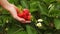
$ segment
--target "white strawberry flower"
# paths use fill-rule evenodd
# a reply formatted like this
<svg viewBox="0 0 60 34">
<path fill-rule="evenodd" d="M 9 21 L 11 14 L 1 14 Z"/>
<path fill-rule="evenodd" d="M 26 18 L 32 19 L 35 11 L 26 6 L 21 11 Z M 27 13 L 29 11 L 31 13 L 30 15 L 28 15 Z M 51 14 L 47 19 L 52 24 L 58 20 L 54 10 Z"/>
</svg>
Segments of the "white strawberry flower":
<svg viewBox="0 0 60 34">
<path fill-rule="evenodd" d="M 41 23 L 37 23 L 36 25 L 37 27 L 41 27 L 43 25 Z"/>
<path fill-rule="evenodd" d="M 43 22 L 43 19 L 38 19 L 38 22 Z"/>
</svg>

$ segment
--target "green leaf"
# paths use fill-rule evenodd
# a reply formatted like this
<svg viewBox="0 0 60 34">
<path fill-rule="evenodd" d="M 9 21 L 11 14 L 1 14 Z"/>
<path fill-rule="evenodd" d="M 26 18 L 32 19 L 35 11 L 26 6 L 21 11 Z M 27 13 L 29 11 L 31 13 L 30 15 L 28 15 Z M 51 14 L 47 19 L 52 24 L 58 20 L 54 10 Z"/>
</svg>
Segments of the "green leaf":
<svg viewBox="0 0 60 34">
<path fill-rule="evenodd" d="M 51 2 L 54 2 L 56 0 L 42 0 L 49 3 Z"/>
<path fill-rule="evenodd" d="M 28 8 L 28 4 L 26 2 L 28 1 L 24 1 L 22 0 L 21 3 L 21 4 L 23 7 L 24 8 Z"/>
<path fill-rule="evenodd" d="M 38 5 L 41 12 L 41 14 L 46 15 L 48 10 L 45 5 L 44 7 L 43 4 L 42 5 L 39 1 L 38 4 Z"/>
<path fill-rule="evenodd" d="M 33 33 L 30 26 L 28 25 L 26 25 L 26 29 L 28 34 L 33 34 Z"/>
<path fill-rule="evenodd" d="M 0 32 L 3 32 L 2 26 L 0 26 Z"/>
<path fill-rule="evenodd" d="M 52 6 L 51 7 L 49 11 L 49 13 L 53 10 L 55 6 L 54 5 Z"/>
<path fill-rule="evenodd" d="M 7 10 L 3 9 L 1 13 L 2 14 L 10 14 Z"/>
<path fill-rule="evenodd" d="M 9 24 L 12 25 L 8 27 L 8 29 L 7 34 L 26 34 L 26 30 L 25 32 L 24 29 L 22 27 L 18 27 L 22 25 L 17 26 L 18 24 L 17 25 L 13 24 Z"/>
<path fill-rule="evenodd" d="M 26 26 L 26 30 L 28 34 L 33 34 L 37 34 L 37 32 L 35 28 L 27 24 Z M 34 32 L 35 33 L 33 33 L 33 32 Z"/>
<path fill-rule="evenodd" d="M 3 24 L 1 19 L 1 15 L 0 18 L 0 26 Z"/>
<path fill-rule="evenodd" d="M 11 3 L 14 3 L 14 0 L 7 0 Z"/>
<path fill-rule="evenodd" d="M 27 32 L 25 31 L 20 31 L 16 33 L 14 34 L 27 34 Z"/>
<path fill-rule="evenodd" d="M 54 22 L 56 29 L 60 29 L 60 19 L 54 19 Z"/>
</svg>

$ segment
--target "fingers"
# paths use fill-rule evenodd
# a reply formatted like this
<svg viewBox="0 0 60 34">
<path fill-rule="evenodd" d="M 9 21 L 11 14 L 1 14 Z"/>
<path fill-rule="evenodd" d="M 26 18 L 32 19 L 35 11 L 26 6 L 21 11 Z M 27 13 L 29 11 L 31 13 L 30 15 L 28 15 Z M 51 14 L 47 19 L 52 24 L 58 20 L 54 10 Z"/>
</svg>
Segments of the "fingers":
<svg viewBox="0 0 60 34">
<path fill-rule="evenodd" d="M 31 23 L 31 21 L 27 21 L 23 18 L 20 18 L 20 22 L 23 23 Z"/>
<path fill-rule="evenodd" d="M 20 22 L 23 23 L 31 23 L 31 21 L 26 21 L 25 19 L 21 18 L 20 17 Z"/>
<path fill-rule="evenodd" d="M 25 24 L 26 23 L 31 23 L 31 21 L 26 21 L 24 22 L 20 22 Z"/>
<path fill-rule="evenodd" d="M 31 21 L 26 21 L 26 23 L 31 23 Z"/>
<path fill-rule="evenodd" d="M 20 17 L 20 22 L 23 23 L 27 22 L 24 20 L 26 19 L 21 18 Z"/>
</svg>

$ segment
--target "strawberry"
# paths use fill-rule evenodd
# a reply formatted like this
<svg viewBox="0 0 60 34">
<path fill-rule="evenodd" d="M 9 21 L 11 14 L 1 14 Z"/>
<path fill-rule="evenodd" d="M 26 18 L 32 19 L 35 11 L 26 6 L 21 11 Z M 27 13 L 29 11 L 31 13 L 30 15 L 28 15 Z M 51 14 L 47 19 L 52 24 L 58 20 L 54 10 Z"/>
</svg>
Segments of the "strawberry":
<svg viewBox="0 0 60 34">
<path fill-rule="evenodd" d="M 24 17 L 23 13 L 18 13 L 17 15 L 22 18 Z"/>
<path fill-rule="evenodd" d="M 21 13 L 20 14 L 18 8 L 16 8 L 17 15 L 22 18 L 23 18 L 27 21 L 30 21 L 31 17 L 30 13 L 29 15 L 29 10 L 27 9 L 23 9 L 23 12 Z"/>
<path fill-rule="evenodd" d="M 28 16 L 27 21 L 30 21 L 31 20 L 31 16 Z"/>
<path fill-rule="evenodd" d="M 27 9 L 23 9 L 23 11 L 28 17 L 29 13 L 29 10 Z"/>
<path fill-rule="evenodd" d="M 24 14 L 25 13 L 29 13 L 29 10 L 27 9 L 23 9 Z"/>
</svg>

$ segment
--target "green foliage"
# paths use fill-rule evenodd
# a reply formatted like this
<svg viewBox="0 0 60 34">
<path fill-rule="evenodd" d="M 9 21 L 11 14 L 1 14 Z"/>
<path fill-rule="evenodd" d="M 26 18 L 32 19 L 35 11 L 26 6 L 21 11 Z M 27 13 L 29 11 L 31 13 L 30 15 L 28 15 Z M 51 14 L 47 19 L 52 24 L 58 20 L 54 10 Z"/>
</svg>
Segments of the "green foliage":
<svg viewBox="0 0 60 34">
<path fill-rule="evenodd" d="M 60 2 L 57 0 L 7 0 L 11 3 L 14 4 L 19 8 L 23 8 L 21 9 L 28 8 L 29 9 L 31 14 L 32 14 L 32 20 L 30 24 L 23 24 L 13 18 L 8 11 L 1 7 L 0 8 L 0 33 L 5 34 L 59 34 L 60 30 L 59 31 L 60 27 Z M 35 25 L 39 22 L 36 21 L 39 19 L 43 19 L 43 22 L 41 22 L 42 26 L 39 28 Z M 51 6 L 50 7 L 50 5 L 51 5 Z"/>
<path fill-rule="evenodd" d="M 54 21 L 56 29 L 60 29 L 60 19 L 54 19 Z"/>
</svg>

